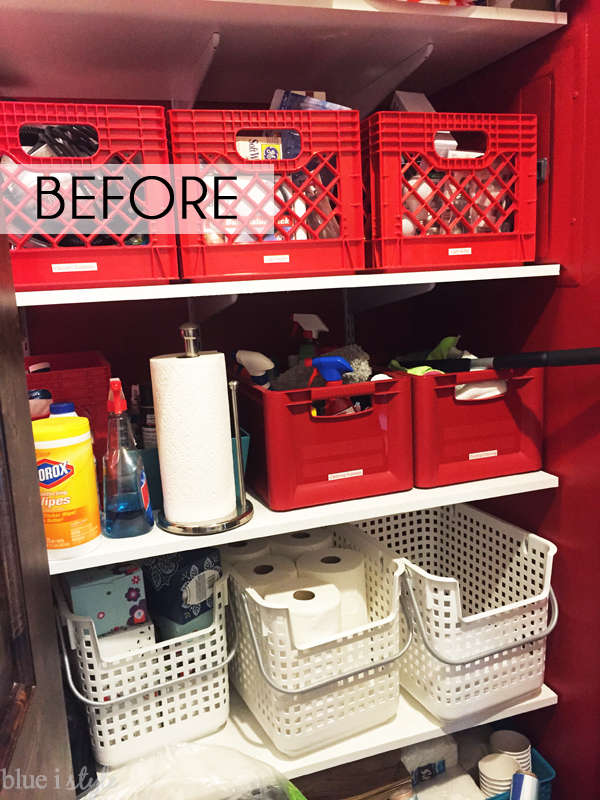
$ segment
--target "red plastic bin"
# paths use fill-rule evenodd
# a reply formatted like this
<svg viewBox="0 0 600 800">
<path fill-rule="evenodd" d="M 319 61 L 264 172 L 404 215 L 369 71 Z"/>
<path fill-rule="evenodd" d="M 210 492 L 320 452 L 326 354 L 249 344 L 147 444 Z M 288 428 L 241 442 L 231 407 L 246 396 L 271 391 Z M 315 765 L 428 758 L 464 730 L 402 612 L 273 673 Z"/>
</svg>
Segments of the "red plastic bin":
<svg viewBox="0 0 600 800">
<path fill-rule="evenodd" d="M 367 214 L 367 266 L 381 270 L 392 271 L 463 268 L 479 265 L 507 266 L 535 260 L 537 173 L 537 124 L 535 115 L 380 112 L 362 122 L 363 158 Z M 481 158 L 442 159 L 435 150 L 435 134 L 439 131 L 484 134 L 487 142 L 486 154 Z"/>
<path fill-rule="evenodd" d="M 88 105 L 75 103 L 0 102 L 0 156 L 6 155 L 16 162 L 24 165 L 77 163 L 93 165 L 105 164 L 117 156 L 122 163 L 169 163 L 164 108 L 148 106 Z M 58 235 L 51 246 L 33 247 L 31 236 L 37 233 L 51 239 L 42 229 L 40 222 L 32 233 L 24 236 L 9 236 L 15 288 L 21 290 L 162 284 L 179 277 L 175 235 L 151 233 L 149 244 L 127 245 L 125 240 L 135 229 L 135 221 L 131 225 L 131 231 L 118 236 L 107 228 L 90 235 L 75 232 L 84 244 L 75 247 L 59 245 L 65 238 Z M 92 125 L 98 133 L 99 148 L 96 154 L 88 158 L 37 158 L 26 153 L 20 145 L 19 132 L 22 126 L 64 125 L 65 124 Z M 116 244 L 95 247 L 92 243 L 98 232 L 110 234 Z M 31 188 L 31 197 L 35 203 L 35 188 Z M 9 211 L 7 221 L 12 217 Z"/>
<path fill-rule="evenodd" d="M 412 489 L 412 445 L 410 381 L 406 375 L 393 380 L 294 390 L 286 392 L 269 391 L 245 382 L 239 384 L 240 423 L 251 436 L 246 475 L 247 482 L 272 509 L 280 511 Z M 371 408 L 355 414 L 324 417 L 311 416 L 312 401 L 338 397 L 365 396 L 372 396 Z"/>
<path fill-rule="evenodd" d="M 24 359 L 26 369 L 35 364 L 46 362 L 50 363 L 50 372 L 27 373 L 27 389 L 49 389 L 55 402 L 72 401 L 75 405 L 76 414 L 89 418 L 92 433 L 94 437 L 94 451 L 99 465 L 106 450 L 108 412 L 107 405 L 111 368 L 109 363 L 99 351 L 84 351 L 79 352 L 29 356 Z"/>
<path fill-rule="evenodd" d="M 500 370 L 486 370 L 443 375 L 433 374 L 412 377 L 414 463 L 415 487 L 428 488 L 538 470 L 542 467 L 544 369 Z M 507 380 L 507 393 L 494 398 L 482 400 L 456 400 L 455 386 L 498 379 Z"/>
<path fill-rule="evenodd" d="M 240 131 L 296 130 L 301 136 L 301 152 L 296 158 L 271 161 L 276 173 L 275 201 L 281 210 L 281 216 L 274 222 L 279 241 L 267 241 L 264 235 L 257 235 L 257 242 L 234 243 L 235 235 L 227 235 L 225 242 L 207 243 L 202 233 L 180 235 L 183 277 L 198 281 L 228 277 L 247 278 L 320 275 L 353 272 L 364 268 L 364 243 L 359 117 L 356 111 L 324 111 L 172 110 L 168 115 L 173 162 L 177 164 L 217 163 L 240 164 L 248 163 L 236 152 L 236 136 Z M 324 233 L 331 235 L 331 222 L 340 235 L 322 239 Z M 284 188 L 287 200 L 277 190 Z"/>
</svg>

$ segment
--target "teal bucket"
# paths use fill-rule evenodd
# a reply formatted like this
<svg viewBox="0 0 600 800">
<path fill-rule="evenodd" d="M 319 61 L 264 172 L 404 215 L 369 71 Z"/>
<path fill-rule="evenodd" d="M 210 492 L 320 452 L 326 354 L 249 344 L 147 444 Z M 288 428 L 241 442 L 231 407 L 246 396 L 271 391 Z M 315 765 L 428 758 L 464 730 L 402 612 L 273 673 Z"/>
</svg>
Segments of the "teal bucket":
<svg viewBox="0 0 600 800">
<path fill-rule="evenodd" d="M 140 451 L 143 459 L 149 490 L 151 504 L 153 511 L 159 511 L 163 509 L 163 499 L 158 452 L 157 448 L 151 449 L 143 449 Z M 250 439 L 250 435 L 240 428 L 244 473 L 245 475 Z M 240 493 L 239 478 L 236 454 L 236 440 L 232 437 L 232 447 L 236 492 L 236 496 L 239 500 Z"/>
</svg>

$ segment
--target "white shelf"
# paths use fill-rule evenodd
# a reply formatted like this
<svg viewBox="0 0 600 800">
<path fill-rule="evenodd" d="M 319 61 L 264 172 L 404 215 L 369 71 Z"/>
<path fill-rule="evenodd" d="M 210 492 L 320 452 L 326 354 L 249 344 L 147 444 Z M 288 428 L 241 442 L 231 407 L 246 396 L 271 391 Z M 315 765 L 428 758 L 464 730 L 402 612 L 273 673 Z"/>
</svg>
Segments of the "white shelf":
<svg viewBox="0 0 600 800">
<path fill-rule="evenodd" d="M 251 713 L 236 693 L 232 690 L 230 719 L 219 732 L 202 739 L 202 743 L 226 746 L 269 764 L 290 779 L 389 751 L 465 729 L 547 707 L 557 703 L 558 697 L 551 689 L 544 685 L 537 696 L 490 715 L 471 716 L 463 720 L 443 725 L 408 695 L 401 695 L 398 713 L 395 719 L 384 725 L 340 743 L 299 758 L 291 758 L 284 755 L 275 748 Z"/>
<path fill-rule="evenodd" d="M 558 487 L 558 478 L 543 471 L 539 471 L 429 489 L 415 489 L 405 492 L 341 502 L 284 512 L 273 512 L 256 498 L 251 497 L 254 508 L 254 517 L 250 522 L 232 532 L 203 536 L 178 536 L 166 533 L 156 526 L 146 535 L 129 539 L 109 539 L 103 536 L 100 547 L 87 555 L 63 561 L 49 561 L 50 574 L 58 574 L 96 566 L 133 560 L 208 546 L 217 546 L 241 540 L 259 538 L 306 529 L 382 517 L 445 505 L 459 503 Z"/>
<path fill-rule="evenodd" d="M 208 102 L 268 103 L 277 88 L 325 90 L 330 100 L 355 107 L 375 107 L 424 58 L 415 54 L 433 50 L 404 88 L 432 93 L 560 28 L 568 21 L 565 13 L 477 7 L 462 8 L 384 0 L 195 0 L 101 0 L 3 0 L 0 33 L 0 63 L 7 65 L 2 77 L 5 96 L 119 100 L 123 102 L 165 100 L 191 105 L 201 84 L 200 99 Z M 221 36 L 216 51 L 214 34 Z"/>
<path fill-rule="evenodd" d="M 343 288 L 359 289 L 373 287 L 400 286 L 411 286 L 425 284 L 549 276 L 558 275 L 560 271 L 560 264 L 536 264 L 519 266 L 475 268 L 418 272 L 355 274 L 315 277 L 244 280 L 196 283 L 180 283 L 163 285 L 77 289 L 59 289 L 38 291 L 16 292 L 17 306 L 22 307 L 153 299 L 199 297 Z"/>
</svg>

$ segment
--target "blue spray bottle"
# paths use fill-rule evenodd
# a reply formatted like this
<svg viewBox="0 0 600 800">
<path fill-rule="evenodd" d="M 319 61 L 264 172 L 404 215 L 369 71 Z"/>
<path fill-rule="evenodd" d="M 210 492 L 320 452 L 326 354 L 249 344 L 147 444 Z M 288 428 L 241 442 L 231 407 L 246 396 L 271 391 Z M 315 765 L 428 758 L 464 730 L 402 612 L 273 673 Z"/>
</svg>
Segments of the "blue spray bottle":
<svg viewBox="0 0 600 800">
<path fill-rule="evenodd" d="M 343 385 L 342 375 L 354 371 L 350 363 L 345 359 L 339 356 L 324 356 L 305 360 L 305 365 L 308 366 L 312 365 L 314 369 L 312 380 L 317 370 L 326 382 L 328 386 L 339 386 Z M 334 397 L 326 400 L 323 412 L 323 416 L 336 416 L 344 414 L 352 414 L 357 410 L 349 397 Z"/>
<path fill-rule="evenodd" d="M 105 535 L 110 538 L 128 538 L 148 533 L 153 527 L 154 522 L 150 503 L 149 492 L 141 454 L 136 448 L 130 421 L 127 411 L 127 405 L 119 379 L 111 379 L 108 406 L 109 415 L 108 424 L 108 443 L 103 462 L 104 472 L 104 489 Z"/>
</svg>

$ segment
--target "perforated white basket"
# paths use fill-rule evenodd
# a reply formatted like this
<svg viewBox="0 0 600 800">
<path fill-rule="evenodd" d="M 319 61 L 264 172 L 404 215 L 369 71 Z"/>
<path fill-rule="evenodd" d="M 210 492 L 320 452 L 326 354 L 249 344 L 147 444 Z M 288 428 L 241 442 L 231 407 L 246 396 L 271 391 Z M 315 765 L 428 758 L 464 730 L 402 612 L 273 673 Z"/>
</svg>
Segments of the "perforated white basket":
<svg viewBox="0 0 600 800">
<path fill-rule="evenodd" d="M 555 546 L 548 541 L 467 505 L 456 505 L 361 521 L 358 525 L 407 561 L 403 581 L 403 606 L 411 623 L 413 642 L 401 662 L 400 683 L 434 715 L 445 722 L 513 703 L 539 691 L 543 683 L 545 656 L 545 638 L 555 626 L 558 612 L 550 581 Z M 552 604 L 552 615 L 548 622 L 549 600 Z"/>
<path fill-rule="evenodd" d="M 214 732 L 226 722 L 229 714 L 229 691 L 227 665 L 234 655 L 227 653 L 225 610 L 227 603 L 227 579 L 225 575 L 214 586 L 214 621 L 210 628 L 156 645 L 148 645 L 110 661 L 102 659 L 92 619 L 71 615 L 59 584 L 53 584 L 60 615 L 67 626 L 79 687 L 73 682 L 67 653 L 63 652 L 67 676 L 72 689 L 87 708 L 89 729 L 97 761 L 102 765 L 114 766 L 141 756 L 163 745 L 197 738 Z"/>
<path fill-rule="evenodd" d="M 309 648 L 299 649 L 294 644 L 287 609 L 266 603 L 234 569 L 230 568 L 230 602 L 239 626 L 239 645 L 230 669 L 231 679 L 248 706 L 276 747 L 287 755 L 296 756 L 333 743 L 388 721 L 396 715 L 399 698 L 399 659 L 406 647 L 401 633 L 407 626 L 400 623 L 399 596 L 403 563 L 351 524 L 331 527 L 335 546 L 357 550 L 364 554 L 369 614 L 369 623 L 333 639 L 324 640 Z"/>
</svg>

